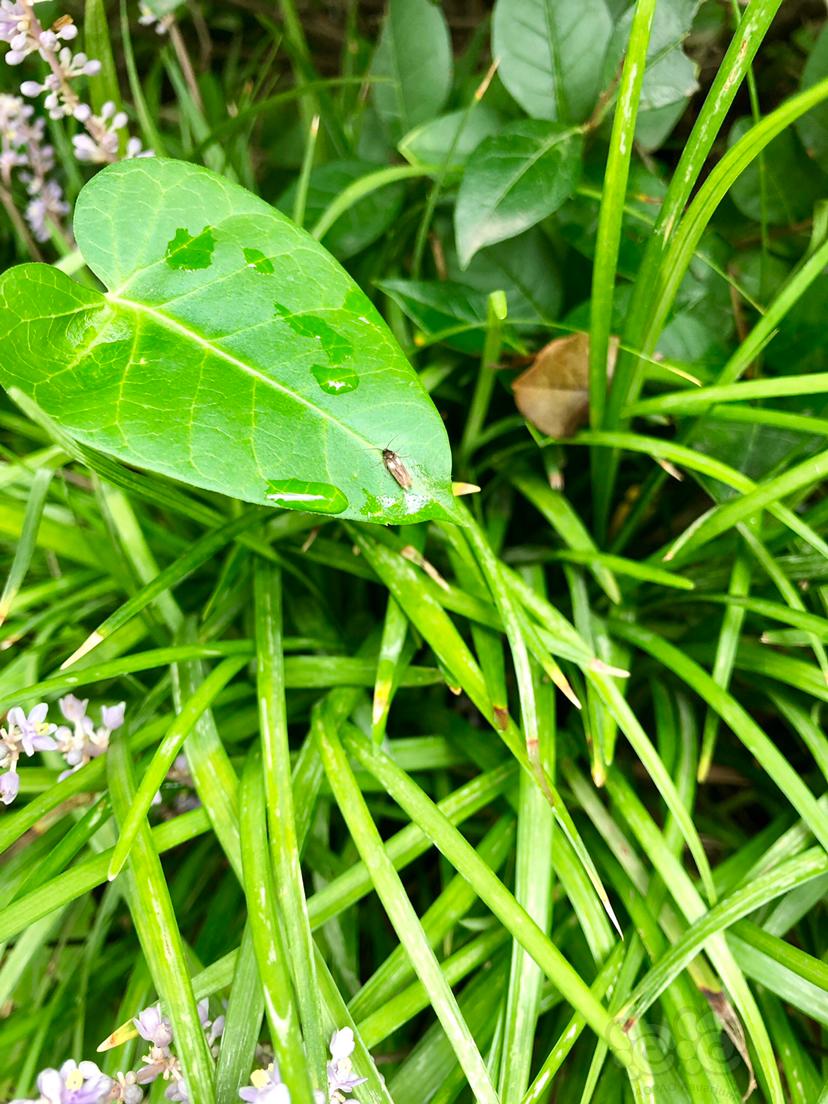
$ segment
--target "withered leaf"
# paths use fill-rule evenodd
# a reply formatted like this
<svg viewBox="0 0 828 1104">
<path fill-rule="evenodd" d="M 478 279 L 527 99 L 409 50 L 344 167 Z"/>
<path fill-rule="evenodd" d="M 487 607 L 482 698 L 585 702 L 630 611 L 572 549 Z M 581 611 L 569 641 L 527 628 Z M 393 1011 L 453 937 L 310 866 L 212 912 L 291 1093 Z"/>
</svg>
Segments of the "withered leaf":
<svg viewBox="0 0 828 1104">
<path fill-rule="evenodd" d="M 522 415 L 543 433 L 558 438 L 568 437 L 589 420 L 588 389 L 589 336 L 585 333 L 577 333 L 551 341 L 537 355 L 532 365 L 515 380 L 513 387 L 515 402 Z M 614 368 L 618 346 L 618 337 L 610 337 L 608 364 L 610 377 Z"/>
</svg>

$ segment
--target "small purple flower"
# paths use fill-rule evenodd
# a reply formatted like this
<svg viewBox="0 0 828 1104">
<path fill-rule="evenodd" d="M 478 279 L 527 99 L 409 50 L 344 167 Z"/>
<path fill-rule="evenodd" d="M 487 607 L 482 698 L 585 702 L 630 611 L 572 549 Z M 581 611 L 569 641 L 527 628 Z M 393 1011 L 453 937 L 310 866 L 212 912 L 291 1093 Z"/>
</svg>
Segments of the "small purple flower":
<svg viewBox="0 0 828 1104">
<path fill-rule="evenodd" d="M 36 239 L 41 242 L 47 241 L 50 236 L 50 223 L 58 223 L 71 209 L 64 199 L 62 190 L 58 182 L 51 181 L 44 181 L 26 207 L 26 219 Z"/>
<path fill-rule="evenodd" d="M 171 1082 L 165 1092 L 165 1097 L 169 1100 L 178 1104 L 189 1104 L 189 1097 L 186 1082 L 180 1078 Z"/>
<path fill-rule="evenodd" d="M 102 725 L 111 732 L 116 730 L 122 726 L 124 722 L 125 708 L 125 703 L 123 701 L 113 706 L 102 706 L 101 711 Z"/>
<path fill-rule="evenodd" d="M 105 706 L 101 708 L 101 725 L 96 728 L 94 723 L 87 713 L 88 700 L 81 701 L 70 694 L 59 701 L 65 719 L 72 721 L 73 727 L 61 726 L 55 733 L 59 750 L 63 754 L 69 768 L 59 777 L 62 779 L 85 765 L 91 760 L 101 755 L 108 749 L 111 733 L 124 723 L 125 703 L 121 702 L 113 706 Z"/>
<path fill-rule="evenodd" d="M 209 1018 L 209 1000 L 205 998 L 197 1004 L 197 1009 L 201 1025 L 205 1033 L 208 1046 L 216 1057 L 218 1053 L 218 1043 L 222 1036 L 224 1029 L 225 1017 L 220 1015 L 214 1021 Z"/>
<path fill-rule="evenodd" d="M 58 1069 L 46 1069 L 40 1073 L 36 1082 L 40 1097 L 38 1101 L 14 1101 L 13 1104 L 101 1104 L 109 1098 L 113 1083 L 109 1077 L 103 1074 L 95 1063 L 87 1061 L 77 1063 L 73 1060 L 68 1060 Z"/>
<path fill-rule="evenodd" d="M 19 789 L 19 776 L 14 769 L 0 776 L 0 801 L 7 806 L 11 804 L 17 796 Z"/>
<path fill-rule="evenodd" d="M 121 1072 L 116 1075 L 115 1084 L 112 1091 L 113 1099 L 121 1104 L 141 1104 L 144 1097 L 143 1091 L 137 1081 L 136 1074 L 132 1071 L 125 1073 Z"/>
<path fill-rule="evenodd" d="M 21 27 L 25 28 L 26 24 L 25 16 L 19 5 L 8 0 L 3 0 L 0 4 L 0 41 L 10 43 L 21 33 Z"/>
<path fill-rule="evenodd" d="M 255 1070 L 251 1076 L 251 1085 L 243 1088 L 239 1092 L 240 1098 L 250 1104 L 290 1104 L 290 1096 L 288 1088 L 280 1081 L 277 1068 L 273 1064 L 266 1069 Z"/>
<path fill-rule="evenodd" d="M 32 756 L 36 750 L 53 750 L 58 746 L 49 734 L 55 730 L 55 726 L 45 722 L 49 706 L 45 703 L 40 703 L 31 709 L 27 716 L 22 708 L 16 707 L 9 710 L 7 717 L 7 723 L 9 735 L 16 734 L 27 756 Z"/>
<path fill-rule="evenodd" d="M 329 1047 L 332 1060 L 327 1066 L 328 1088 L 331 1100 L 341 1101 L 345 1099 L 343 1094 L 352 1092 L 355 1087 L 363 1083 L 367 1078 L 355 1077 L 351 1060 L 351 1056 L 355 1048 L 355 1043 L 353 1031 L 349 1026 L 334 1032 Z"/>
<path fill-rule="evenodd" d="M 335 1060 L 349 1058 L 355 1048 L 355 1043 L 353 1030 L 348 1026 L 335 1032 L 332 1037 L 329 1046 L 331 1057 Z"/>
<path fill-rule="evenodd" d="M 143 1085 L 149 1084 L 160 1078 L 175 1083 L 182 1080 L 183 1074 L 179 1060 L 168 1047 L 160 1047 L 152 1045 L 148 1053 L 142 1057 L 142 1065 L 135 1075 L 136 1084 Z"/>
<path fill-rule="evenodd" d="M 140 1036 L 144 1039 L 160 1049 L 168 1048 L 172 1042 L 173 1036 L 172 1030 L 169 1020 L 162 1014 L 159 1004 L 143 1010 L 133 1021 Z"/>
<path fill-rule="evenodd" d="M 70 693 L 59 700 L 58 704 L 62 714 L 66 720 L 76 724 L 81 724 L 87 720 L 87 710 L 89 703 L 88 699 L 82 700 Z"/>
</svg>

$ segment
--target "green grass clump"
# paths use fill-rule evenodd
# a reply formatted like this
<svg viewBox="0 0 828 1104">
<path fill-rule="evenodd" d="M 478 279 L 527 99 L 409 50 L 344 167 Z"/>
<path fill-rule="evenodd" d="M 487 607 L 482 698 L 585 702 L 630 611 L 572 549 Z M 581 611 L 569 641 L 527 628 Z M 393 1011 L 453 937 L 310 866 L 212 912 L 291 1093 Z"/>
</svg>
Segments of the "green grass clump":
<svg viewBox="0 0 828 1104">
<path fill-rule="evenodd" d="M 0 1099 L 67 1104 L 155 1101 L 363 1104 L 602 1102 L 827 1104 L 828 745 L 822 723 L 828 692 L 828 369 L 824 333 L 828 302 L 828 30 L 813 6 L 795 1 L 497 0 L 493 12 L 420 0 L 317 6 L 150 5 L 88 1 L 57 45 L 26 49 L 14 37 L 34 11 L 44 30 L 64 12 L 23 2 L 1 36 L 20 64 L 2 66 L 1 267 L 42 260 L 97 294 L 100 285 L 72 238 L 70 208 L 100 165 L 146 151 L 203 166 L 275 205 L 331 252 L 377 308 L 415 369 L 453 444 L 453 479 L 482 489 L 420 524 L 387 525 L 253 505 L 113 459 L 72 433 L 77 409 L 43 409 L 23 378 L 52 350 L 28 346 L 25 367 L 0 363 L 0 558 Z M 51 118 L 41 83 L 66 43 L 95 61 L 60 90 Z M 378 405 L 374 438 L 395 494 L 416 462 L 385 427 Z M 152 429 L 162 443 L 185 413 L 160 397 Z M 22 325 L 0 285 L 0 344 Z"/>
</svg>

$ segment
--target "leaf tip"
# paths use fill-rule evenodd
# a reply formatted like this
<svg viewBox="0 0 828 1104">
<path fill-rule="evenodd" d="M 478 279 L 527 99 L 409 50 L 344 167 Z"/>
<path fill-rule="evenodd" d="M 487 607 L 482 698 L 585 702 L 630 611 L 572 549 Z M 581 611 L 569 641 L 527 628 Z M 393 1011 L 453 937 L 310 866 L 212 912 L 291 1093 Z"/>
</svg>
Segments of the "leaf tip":
<svg viewBox="0 0 828 1104">
<path fill-rule="evenodd" d="M 104 636 L 100 632 L 96 630 L 84 641 L 82 645 L 71 654 L 61 665 L 60 670 L 64 670 L 71 666 L 95 648 L 104 640 Z"/>
<path fill-rule="evenodd" d="M 599 658 L 595 657 L 589 662 L 589 669 L 597 674 L 608 675 L 619 678 L 630 678 L 630 672 L 626 669 L 608 664 Z"/>
<path fill-rule="evenodd" d="M 453 496 L 458 497 L 478 493 L 481 491 L 480 486 L 465 482 L 452 482 L 451 488 Z"/>
<path fill-rule="evenodd" d="M 132 1022 L 133 1021 L 129 1021 L 119 1027 L 97 1046 L 96 1053 L 104 1053 L 113 1049 L 121 1045 L 130 1039 L 136 1037 L 138 1033 Z"/>
</svg>

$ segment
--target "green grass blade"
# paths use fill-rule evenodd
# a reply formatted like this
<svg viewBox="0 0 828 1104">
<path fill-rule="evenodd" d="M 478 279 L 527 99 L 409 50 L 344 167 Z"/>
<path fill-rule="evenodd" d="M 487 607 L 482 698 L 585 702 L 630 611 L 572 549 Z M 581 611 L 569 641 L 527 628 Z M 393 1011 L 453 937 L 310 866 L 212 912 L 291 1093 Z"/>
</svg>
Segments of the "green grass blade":
<svg viewBox="0 0 828 1104">
<path fill-rule="evenodd" d="M 53 909 L 72 902 L 107 882 L 107 872 L 111 853 L 108 849 L 98 856 L 78 863 L 0 909 L 0 943 L 15 936 L 29 924 L 48 915 Z M 152 839 L 156 852 L 160 854 L 208 832 L 210 826 L 204 810 L 195 810 L 152 829 Z"/>
<path fill-rule="evenodd" d="M 610 338 L 618 261 L 630 164 L 634 143 L 639 104 L 646 66 L 652 23 L 656 5 L 655 0 L 638 0 L 632 20 L 619 86 L 603 182 L 592 276 L 592 292 L 590 309 L 589 362 L 589 424 L 595 430 L 603 427 L 609 379 Z M 599 534 L 604 530 L 609 499 L 600 493 L 602 488 L 609 489 L 609 484 L 600 477 L 600 456 L 592 454 L 593 486 L 599 492 L 595 497 L 595 515 Z"/>
<path fill-rule="evenodd" d="M 105 7 L 103 0 L 85 0 L 83 20 L 83 34 L 84 48 L 88 57 L 96 59 L 101 63 L 100 71 L 89 79 L 90 102 L 94 112 L 99 115 L 104 102 L 110 101 L 120 108 L 121 98 Z"/>
<path fill-rule="evenodd" d="M 552 865 L 549 858 L 553 848 L 554 817 L 541 792 L 531 779 L 521 773 L 515 884 L 515 898 L 544 933 L 548 932 L 551 919 Z M 538 1018 L 543 975 L 538 965 L 515 940 L 513 945 L 503 1033 L 503 1047 L 498 1088 L 502 1100 L 518 1100 L 528 1088 Z M 550 733 L 542 734 L 543 744 L 551 749 Z M 554 716 L 547 699 L 546 717 Z"/>
<path fill-rule="evenodd" d="M 350 753 L 380 780 L 394 799 L 428 834 L 446 857 L 467 878 L 481 898 L 539 965 L 568 1002 L 584 1015 L 591 1028 L 608 1042 L 623 1064 L 635 1075 L 636 1058 L 609 1029 L 609 1018 L 605 1009 L 595 1000 L 588 987 L 551 941 L 515 900 L 512 894 L 481 860 L 465 839 L 452 827 L 422 790 L 381 751 L 369 752 L 362 742 L 346 734 L 346 744 Z"/>
<path fill-rule="evenodd" d="M 25 513 L 22 523 L 20 535 L 11 565 L 0 599 L 0 626 L 6 620 L 13 607 L 16 596 L 22 585 L 34 554 L 37 542 L 37 538 L 49 486 L 54 473 L 52 468 L 39 468 L 33 476 Z"/>
<path fill-rule="evenodd" d="M 517 472 L 510 477 L 513 484 L 541 513 L 570 549 L 587 554 L 598 551 L 594 540 L 566 497 L 560 492 L 554 490 L 539 478 Z M 591 569 L 597 581 L 611 601 L 618 603 L 621 599 L 620 590 L 611 570 L 597 562 Z"/>
<path fill-rule="evenodd" d="M 266 836 L 266 809 L 261 766 L 257 756 L 249 755 L 242 778 L 240 826 L 243 864 L 248 915 L 270 1034 L 281 1076 L 290 1093 L 291 1100 L 303 1104 L 314 1104 L 310 1075 L 307 1067 L 292 987 L 286 949 L 282 937 L 271 870 L 270 856 Z"/>
<path fill-rule="evenodd" d="M 321 1029 L 321 1013 L 315 976 L 314 944 L 310 929 L 300 863 L 300 850 L 296 832 L 292 776 L 285 697 L 284 658 L 282 648 L 282 602 L 281 577 L 271 565 L 258 561 L 255 566 L 254 584 L 257 657 L 257 688 L 265 794 L 275 881 L 276 907 L 283 924 L 290 954 L 289 961 L 309 1065 L 321 1075 L 326 1056 Z"/>
<path fill-rule="evenodd" d="M 251 931 L 247 925 L 237 958 L 225 1016 L 225 1025 L 216 1071 L 216 1104 L 235 1104 L 239 1098 L 239 1089 L 248 1083 L 249 1074 L 254 1064 L 254 1058 L 264 1012 L 264 1003 Z"/>
<path fill-rule="evenodd" d="M 154 798 L 185 741 L 192 731 L 198 719 L 245 664 L 246 660 L 242 658 L 231 658 L 222 662 L 206 677 L 192 697 L 185 703 L 166 733 L 148 768 L 144 773 L 137 791 L 128 810 L 119 817 L 120 835 L 109 867 L 109 879 L 114 879 L 122 868 L 145 820 Z"/>
<path fill-rule="evenodd" d="M 695 690 L 721 717 L 763 767 L 769 779 L 777 785 L 823 846 L 828 850 L 828 817 L 795 770 L 776 746 L 736 700 L 713 680 L 709 674 L 683 651 L 642 626 L 613 622 L 613 631 L 627 641 L 651 655 Z"/>
<path fill-rule="evenodd" d="M 751 492 L 736 500 L 723 503 L 714 507 L 686 529 L 684 533 L 673 543 L 665 558 L 672 560 L 679 555 L 684 559 L 711 540 L 788 496 L 815 485 L 819 485 L 828 473 L 828 449 L 772 479 L 768 479 Z M 818 551 L 828 558 L 828 544 L 815 534 L 799 532 Z"/>
<path fill-rule="evenodd" d="M 190 1096 L 196 1100 L 211 1100 L 214 1090 L 214 1065 L 200 1021 L 187 966 L 184 947 L 157 849 L 147 822 L 143 818 L 138 825 L 126 873 L 128 902 L 140 943 L 164 1010 L 170 1021 Z M 118 733 L 107 755 L 109 787 L 116 817 L 121 825 L 134 799 L 134 785 L 127 741 Z"/>
<path fill-rule="evenodd" d="M 497 1104 L 498 1098 L 476 1044 L 465 1022 L 399 878 L 382 845 L 382 841 L 354 777 L 337 735 L 332 726 L 318 723 L 315 729 L 328 779 L 344 818 L 390 920 L 428 994 L 435 1012 L 478 1100 L 483 1104 Z"/>
<path fill-rule="evenodd" d="M 793 888 L 828 872 L 828 856 L 819 848 L 815 848 L 797 857 L 765 874 L 720 902 L 703 917 L 694 923 L 678 943 L 674 944 L 641 981 L 619 1013 L 620 1017 L 641 1017 L 670 983 L 702 949 L 706 940 L 713 934 L 725 930 L 744 916 Z"/>
<path fill-rule="evenodd" d="M 199 567 L 215 556 L 219 550 L 261 518 L 261 511 L 248 511 L 224 525 L 217 530 L 207 533 L 192 545 L 185 554 L 159 574 L 137 594 L 106 619 L 62 665 L 62 669 L 66 669 L 91 651 L 148 606 L 154 600 L 183 581 Z"/>
</svg>

